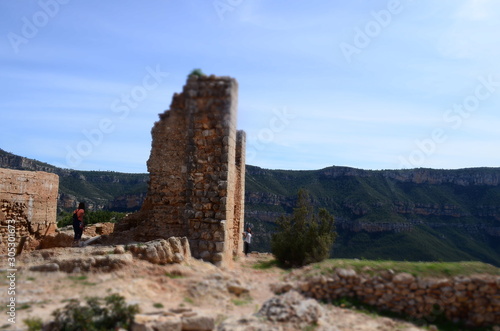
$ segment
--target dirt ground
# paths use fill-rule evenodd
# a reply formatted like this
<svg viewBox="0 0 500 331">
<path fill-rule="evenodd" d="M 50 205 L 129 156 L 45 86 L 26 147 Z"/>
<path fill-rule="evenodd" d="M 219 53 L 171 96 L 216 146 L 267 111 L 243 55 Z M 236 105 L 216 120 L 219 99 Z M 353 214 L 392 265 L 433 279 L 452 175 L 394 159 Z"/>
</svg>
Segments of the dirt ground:
<svg viewBox="0 0 500 331">
<path fill-rule="evenodd" d="M 196 312 L 208 314 L 215 317 L 217 322 L 233 316 L 246 316 L 256 313 L 265 301 L 274 296 L 269 285 L 281 280 L 287 272 L 277 268 L 257 269 L 253 267 L 259 262 L 270 260 L 270 255 L 255 253 L 240 259 L 229 268 L 218 268 L 210 264 L 192 258 L 190 262 L 178 265 L 155 265 L 145 261 L 134 259 L 132 263 L 118 270 L 110 272 L 39 272 L 27 270 L 30 265 L 41 264 L 43 259 L 39 253 L 28 253 L 18 259 L 18 270 L 16 274 L 16 324 L 8 324 L 5 305 L 3 304 L 0 325 L 1 330 L 23 330 L 25 326 L 22 320 L 31 317 L 39 317 L 46 321 L 50 320 L 55 309 L 64 307 L 69 299 L 81 299 L 93 296 L 103 297 L 115 292 L 125 297 L 129 304 L 138 304 L 142 313 L 148 313 L 165 311 L 171 308 L 191 308 Z M 411 324 L 397 320 L 362 313 L 329 305 L 323 306 L 334 313 L 335 319 L 332 323 L 341 331 L 354 330 L 422 330 Z M 87 254 L 80 248 L 54 248 L 46 250 L 48 254 L 55 254 L 67 256 Z M 3 269 L 0 296 L 2 303 L 8 302 L 6 271 Z M 227 290 L 229 284 L 236 285 L 236 290 L 231 293 Z M 236 295 L 239 288 L 250 292 Z"/>
</svg>

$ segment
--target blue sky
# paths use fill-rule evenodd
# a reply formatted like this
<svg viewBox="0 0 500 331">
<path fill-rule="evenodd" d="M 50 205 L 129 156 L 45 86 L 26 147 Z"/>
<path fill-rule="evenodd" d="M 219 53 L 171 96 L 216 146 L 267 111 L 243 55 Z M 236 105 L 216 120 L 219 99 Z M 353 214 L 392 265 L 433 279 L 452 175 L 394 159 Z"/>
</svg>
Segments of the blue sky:
<svg viewBox="0 0 500 331">
<path fill-rule="evenodd" d="M 247 131 L 247 164 L 274 169 L 316 169 L 337 165 L 368 169 L 499 167 L 500 117 L 498 110 L 500 103 L 500 2 L 493 0 L 286 1 L 282 0 L 171 0 L 132 1 L 60 0 L 14 1 L 1 0 L 0 5 L 0 149 L 65 168 L 145 173 L 151 145 L 151 129 L 159 114 L 169 108 L 173 93 L 181 91 L 189 71 L 198 67 L 208 74 L 233 76 L 239 83 L 238 128 Z"/>
</svg>

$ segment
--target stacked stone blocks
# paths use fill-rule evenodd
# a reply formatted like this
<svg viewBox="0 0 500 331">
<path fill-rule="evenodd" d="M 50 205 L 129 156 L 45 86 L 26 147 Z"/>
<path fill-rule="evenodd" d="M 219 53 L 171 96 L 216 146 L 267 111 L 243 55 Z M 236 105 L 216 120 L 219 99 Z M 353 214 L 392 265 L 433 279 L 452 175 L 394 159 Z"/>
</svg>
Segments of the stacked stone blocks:
<svg viewBox="0 0 500 331">
<path fill-rule="evenodd" d="M 285 283 L 275 284 L 273 289 L 274 293 L 282 293 L 294 289 L 306 296 L 322 301 L 335 301 L 344 297 L 354 297 L 364 303 L 378 308 L 383 311 L 390 311 L 410 316 L 414 322 L 432 323 L 437 319 L 443 317 L 455 323 L 463 323 L 470 327 L 486 327 L 500 324 L 500 276 L 486 275 L 458 276 L 451 278 L 441 278 L 437 279 L 417 277 L 407 273 L 400 273 L 396 274 L 391 270 L 386 270 L 379 275 L 371 276 L 357 273 L 353 270 L 339 268 L 329 275 L 325 275 L 309 277 L 295 283 Z"/>
<path fill-rule="evenodd" d="M 7 239 L 8 223 L 12 225 L 14 220 L 16 243 L 21 237 L 25 236 L 31 239 L 38 239 L 43 236 L 54 232 L 56 228 L 57 204 L 59 180 L 58 176 L 54 174 L 44 172 L 24 171 L 0 168 L 0 232 L 1 236 L 0 249 L 0 253 L 5 253 L 7 249 Z"/>
<path fill-rule="evenodd" d="M 172 236 L 188 238 L 193 256 L 219 265 L 232 260 L 233 256 L 241 251 L 242 244 L 240 238 L 243 230 L 244 154 L 245 134 L 236 130 L 237 112 L 237 80 L 227 77 L 206 77 L 190 76 L 181 94 L 175 94 L 170 109 L 163 113 L 152 129 L 152 147 L 148 165 L 150 176 L 148 193 L 141 211 L 142 219 L 148 219 L 142 234 L 143 239 L 168 238 Z"/>
</svg>

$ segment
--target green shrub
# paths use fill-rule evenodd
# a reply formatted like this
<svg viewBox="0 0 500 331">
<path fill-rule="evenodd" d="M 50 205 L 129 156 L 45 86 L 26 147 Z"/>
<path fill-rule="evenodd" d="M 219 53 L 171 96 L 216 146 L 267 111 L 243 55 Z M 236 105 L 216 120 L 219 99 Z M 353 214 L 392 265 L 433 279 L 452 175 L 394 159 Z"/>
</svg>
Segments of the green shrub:
<svg viewBox="0 0 500 331">
<path fill-rule="evenodd" d="M 337 236 L 335 229 L 334 218 L 325 209 L 321 209 L 316 213 L 310 202 L 308 193 L 304 190 L 299 190 L 297 204 L 291 216 L 282 216 L 277 220 L 278 230 L 272 237 L 271 242 L 271 251 L 279 263 L 287 267 L 294 266 L 302 266 L 311 263 L 321 261 L 329 257 L 330 250 Z"/>
<path fill-rule="evenodd" d="M 197 68 L 198 69 L 194 69 L 190 72 L 189 76 L 196 76 L 200 77 L 202 76 L 206 76 L 201 69 Z"/>
<path fill-rule="evenodd" d="M 24 319 L 23 322 L 27 327 L 28 329 L 28 331 L 37 331 L 42 330 L 43 326 L 43 322 L 41 318 L 37 317 L 31 317 Z"/>
<path fill-rule="evenodd" d="M 85 211 L 84 221 L 86 226 L 98 223 L 110 222 L 113 223 L 118 222 L 127 214 L 122 212 L 117 212 L 105 210 L 100 210 L 96 211 Z M 72 212 L 68 213 L 61 213 L 58 218 L 58 222 L 57 223 L 58 227 L 62 227 L 72 225 L 72 219 L 73 213 Z"/>
<path fill-rule="evenodd" d="M 53 329 L 58 330 L 83 330 L 90 331 L 113 330 L 120 328 L 128 329 L 134 319 L 134 315 L 140 311 L 137 305 L 127 305 L 124 298 L 117 294 L 112 294 L 104 298 L 92 297 L 86 299 L 86 305 L 82 306 L 78 300 L 70 300 L 68 304 L 62 309 L 58 309 L 52 314 L 55 318 L 52 325 Z"/>
</svg>

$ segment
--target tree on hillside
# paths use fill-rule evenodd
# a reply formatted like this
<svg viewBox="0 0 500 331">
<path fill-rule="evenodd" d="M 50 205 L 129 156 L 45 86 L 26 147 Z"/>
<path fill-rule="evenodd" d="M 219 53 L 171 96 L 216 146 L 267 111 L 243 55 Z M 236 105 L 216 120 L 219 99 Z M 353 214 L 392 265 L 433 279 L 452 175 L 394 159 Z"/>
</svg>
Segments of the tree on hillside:
<svg viewBox="0 0 500 331">
<path fill-rule="evenodd" d="M 334 220 L 333 216 L 329 214 L 327 210 L 322 207 L 317 213 L 314 209 L 310 201 L 308 192 L 302 189 L 298 191 L 298 197 L 296 206 L 292 215 L 286 215 L 282 216 L 277 220 L 278 230 L 272 237 L 271 242 L 271 250 L 278 262 L 286 266 L 302 266 L 311 263 L 321 261 L 328 258 L 330 250 L 337 236 Z"/>
</svg>

